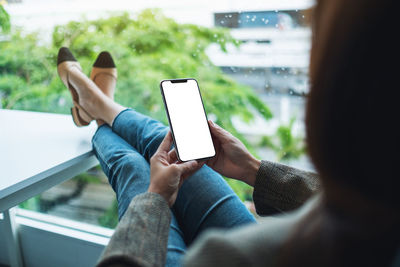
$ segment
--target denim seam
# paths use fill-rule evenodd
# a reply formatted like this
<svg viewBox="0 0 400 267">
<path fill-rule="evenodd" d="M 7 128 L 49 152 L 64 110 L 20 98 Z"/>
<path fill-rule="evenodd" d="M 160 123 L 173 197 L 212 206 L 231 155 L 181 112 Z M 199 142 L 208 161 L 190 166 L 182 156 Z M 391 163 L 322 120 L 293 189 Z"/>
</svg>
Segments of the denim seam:
<svg viewBox="0 0 400 267">
<path fill-rule="evenodd" d="M 184 253 L 186 252 L 186 250 L 176 246 L 167 246 L 167 250 L 170 251 L 176 251 Z"/>
<path fill-rule="evenodd" d="M 97 154 L 98 158 L 99 156 L 103 162 L 107 165 L 108 171 L 111 171 L 111 166 L 104 160 L 105 158 L 104 156 L 97 147 L 96 143 L 94 142 L 93 141 L 93 145 L 95 148 L 96 153 L 94 154 Z"/>
<path fill-rule="evenodd" d="M 182 229 L 178 229 L 180 228 L 176 226 L 171 224 L 171 226 L 169 226 L 183 236 L 184 235 L 182 231 L 180 230 Z"/>
</svg>

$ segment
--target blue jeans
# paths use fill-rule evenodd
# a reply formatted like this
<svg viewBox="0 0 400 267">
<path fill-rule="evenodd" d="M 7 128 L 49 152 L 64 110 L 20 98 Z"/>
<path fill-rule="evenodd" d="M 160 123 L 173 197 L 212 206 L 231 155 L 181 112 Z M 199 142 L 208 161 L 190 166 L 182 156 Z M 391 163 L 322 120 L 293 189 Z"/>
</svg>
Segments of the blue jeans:
<svg viewBox="0 0 400 267">
<path fill-rule="evenodd" d="M 97 131 L 92 140 L 94 151 L 117 197 L 119 218 L 122 217 L 133 197 L 146 191 L 149 185 L 150 171 L 149 160 L 155 152 L 169 129 L 159 122 L 135 111 L 128 109 L 121 112 L 114 121 L 112 128 L 103 124 Z M 172 220 L 170 226 L 166 266 L 180 266 L 180 260 L 186 249 L 200 233 L 209 228 L 215 227 L 220 228 L 230 228 L 255 222 L 255 219 L 221 176 L 207 166 L 203 167 L 185 181 L 179 191 L 176 202 L 172 208 Z"/>
</svg>

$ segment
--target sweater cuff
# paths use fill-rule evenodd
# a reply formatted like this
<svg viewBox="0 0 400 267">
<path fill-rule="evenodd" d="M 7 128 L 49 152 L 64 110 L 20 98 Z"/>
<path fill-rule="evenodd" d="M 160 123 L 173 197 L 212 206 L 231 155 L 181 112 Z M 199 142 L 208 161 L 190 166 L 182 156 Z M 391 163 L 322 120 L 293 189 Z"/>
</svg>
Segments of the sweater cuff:
<svg viewBox="0 0 400 267">
<path fill-rule="evenodd" d="M 268 190 L 270 179 L 272 176 L 274 167 L 274 163 L 268 161 L 262 160 L 260 167 L 256 175 L 256 179 L 255 181 L 253 194 L 253 198 L 257 213 L 260 215 L 269 215 L 275 213 L 277 210 L 273 207 L 272 207 L 270 203 L 267 204 L 265 203 L 268 195 Z"/>
<path fill-rule="evenodd" d="M 268 188 L 271 181 L 271 177 L 273 177 L 274 173 L 273 169 L 275 168 L 275 163 L 273 163 L 269 161 L 261 160 L 261 164 L 259 169 L 256 175 L 256 178 L 254 188 L 254 198 L 265 198 L 265 194 L 268 193 Z"/>
<path fill-rule="evenodd" d="M 261 215 L 266 215 L 271 208 L 282 211 L 288 211 L 299 207 L 315 192 L 320 188 L 318 175 L 317 174 L 300 170 L 282 164 L 266 161 L 262 161 L 259 169 L 257 173 L 254 189 L 253 196 L 257 213 Z"/>
<path fill-rule="evenodd" d="M 281 211 L 289 210 L 293 208 L 293 200 L 291 196 L 287 194 L 286 190 L 282 190 L 285 186 L 282 188 L 283 181 L 281 180 L 286 170 L 281 170 L 283 169 L 278 167 L 283 165 L 275 163 L 268 161 L 262 160 L 260 167 L 257 173 L 256 178 L 253 194 L 253 199 L 255 204 L 256 210 L 259 215 L 269 215 L 276 212 Z"/>
</svg>

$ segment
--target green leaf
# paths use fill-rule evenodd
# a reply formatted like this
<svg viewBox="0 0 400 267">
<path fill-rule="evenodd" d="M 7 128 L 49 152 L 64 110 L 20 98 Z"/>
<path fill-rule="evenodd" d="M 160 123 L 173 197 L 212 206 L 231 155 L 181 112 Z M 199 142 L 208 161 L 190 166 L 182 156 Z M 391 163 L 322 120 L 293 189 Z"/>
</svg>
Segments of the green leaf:
<svg viewBox="0 0 400 267">
<path fill-rule="evenodd" d="M 9 15 L 4 8 L 0 2 L 0 34 L 3 33 L 7 33 L 9 32 L 11 28 L 10 19 Z"/>
</svg>

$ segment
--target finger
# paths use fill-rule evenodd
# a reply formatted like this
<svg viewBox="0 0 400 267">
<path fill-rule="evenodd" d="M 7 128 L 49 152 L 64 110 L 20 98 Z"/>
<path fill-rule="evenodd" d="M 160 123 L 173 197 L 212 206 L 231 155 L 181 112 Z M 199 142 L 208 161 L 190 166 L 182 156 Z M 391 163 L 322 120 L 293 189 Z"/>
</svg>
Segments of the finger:
<svg viewBox="0 0 400 267">
<path fill-rule="evenodd" d="M 172 135 L 170 131 L 168 131 L 168 132 L 159 146 L 157 152 L 159 152 L 163 151 L 167 152 L 169 151 L 172 144 Z"/>
<path fill-rule="evenodd" d="M 186 177 L 185 177 L 186 179 L 189 175 L 190 176 L 196 172 L 203 167 L 204 164 L 205 166 L 206 162 L 204 161 L 202 162 L 198 162 L 198 165 L 194 168 L 193 169 L 186 173 Z"/>
<path fill-rule="evenodd" d="M 213 166 L 217 163 L 219 158 L 220 152 L 217 148 L 216 151 L 216 155 L 213 157 L 205 161 L 205 164 L 211 167 L 212 169 L 213 167 Z"/>
<path fill-rule="evenodd" d="M 205 161 L 201 162 L 198 162 L 198 166 L 190 171 L 182 175 L 181 183 L 180 184 L 189 177 L 199 170 L 205 163 Z"/>
<path fill-rule="evenodd" d="M 193 160 L 191 161 L 190 161 L 178 164 L 176 165 L 179 167 L 182 176 L 196 169 L 199 165 L 199 163 L 197 161 Z"/>
<path fill-rule="evenodd" d="M 208 121 L 209 123 L 211 132 L 216 138 L 217 139 L 228 139 L 230 137 L 230 133 L 229 132 L 225 130 L 221 127 L 210 120 Z"/>
<path fill-rule="evenodd" d="M 210 129 L 211 134 L 214 145 L 215 146 L 219 146 L 221 142 L 220 143 L 219 135 L 217 131 L 217 129 L 215 129 L 215 127 L 214 123 L 210 120 L 208 122 Z"/>
<path fill-rule="evenodd" d="M 168 153 L 169 162 L 172 163 L 176 163 L 174 162 L 178 161 L 177 152 L 176 154 L 176 150 L 175 148 L 170 151 Z"/>
</svg>

